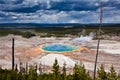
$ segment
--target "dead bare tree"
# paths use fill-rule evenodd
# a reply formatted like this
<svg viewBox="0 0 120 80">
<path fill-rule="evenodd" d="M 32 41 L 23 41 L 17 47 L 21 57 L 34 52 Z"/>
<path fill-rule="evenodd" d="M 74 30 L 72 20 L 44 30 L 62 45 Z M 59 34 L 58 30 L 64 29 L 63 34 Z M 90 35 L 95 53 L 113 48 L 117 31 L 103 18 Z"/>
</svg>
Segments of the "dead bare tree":
<svg viewBox="0 0 120 80">
<path fill-rule="evenodd" d="M 14 38 L 12 38 L 12 70 L 14 70 Z"/>
<path fill-rule="evenodd" d="M 99 19 L 100 23 L 98 31 L 98 39 L 97 48 L 95 61 L 94 70 L 94 75 L 93 76 L 94 80 L 95 80 L 96 76 L 96 69 L 98 60 L 99 48 L 100 42 L 101 30 L 102 24 L 103 12 L 103 7 L 101 2 L 100 7 L 100 15 Z"/>
</svg>

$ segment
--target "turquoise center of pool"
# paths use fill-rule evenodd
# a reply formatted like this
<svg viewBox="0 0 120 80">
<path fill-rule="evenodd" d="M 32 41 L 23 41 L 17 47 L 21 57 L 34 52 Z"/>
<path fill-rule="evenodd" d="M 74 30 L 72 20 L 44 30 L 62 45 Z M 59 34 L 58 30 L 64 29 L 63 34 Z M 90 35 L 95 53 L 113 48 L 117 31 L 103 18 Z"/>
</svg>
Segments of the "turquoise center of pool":
<svg viewBox="0 0 120 80">
<path fill-rule="evenodd" d="M 77 47 L 65 45 L 63 44 L 50 44 L 48 45 L 44 45 L 42 48 L 43 50 L 51 52 L 67 52 L 72 51 L 77 49 Z"/>
</svg>

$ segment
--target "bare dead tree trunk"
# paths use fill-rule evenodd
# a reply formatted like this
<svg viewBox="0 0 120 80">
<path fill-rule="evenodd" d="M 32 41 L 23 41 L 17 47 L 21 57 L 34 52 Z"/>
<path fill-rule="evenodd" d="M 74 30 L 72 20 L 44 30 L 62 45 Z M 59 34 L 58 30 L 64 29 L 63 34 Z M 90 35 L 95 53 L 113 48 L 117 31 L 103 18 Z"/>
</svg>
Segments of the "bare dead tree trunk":
<svg viewBox="0 0 120 80">
<path fill-rule="evenodd" d="M 99 20 L 100 18 L 100 23 L 98 33 L 98 39 L 97 48 L 96 55 L 94 68 L 94 72 L 93 79 L 95 80 L 96 76 L 96 71 L 98 58 L 99 50 L 100 40 L 101 32 L 102 22 L 103 12 L 103 8 L 101 3 L 100 6 L 100 16 Z"/>
<path fill-rule="evenodd" d="M 12 40 L 12 70 L 14 70 L 14 37 Z"/>
</svg>

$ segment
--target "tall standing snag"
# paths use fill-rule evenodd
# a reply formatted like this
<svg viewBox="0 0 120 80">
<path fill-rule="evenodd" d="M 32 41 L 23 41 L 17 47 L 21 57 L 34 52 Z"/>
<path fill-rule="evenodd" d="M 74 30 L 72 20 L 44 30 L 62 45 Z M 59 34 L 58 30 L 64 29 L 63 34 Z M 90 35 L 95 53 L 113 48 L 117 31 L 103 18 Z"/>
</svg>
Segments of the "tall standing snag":
<svg viewBox="0 0 120 80">
<path fill-rule="evenodd" d="M 14 70 L 14 38 L 12 38 L 12 70 Z"/>
<path fill-rule="evenodd" d="M 96 74 L 97 61 L 98 59 L 99 50 L 100 38 L 101 32 L 102 22 L 103 12 L 103 8 L 101 3 L 100 5 L 100 19 L 99 17 L 100 21 L 100 24 L 98 32 L 98 39 L 97 48 L 95 61 L 94 70 L 94 75 L 93 76 L 94 80 L 95 80 Z"/>
</svg>

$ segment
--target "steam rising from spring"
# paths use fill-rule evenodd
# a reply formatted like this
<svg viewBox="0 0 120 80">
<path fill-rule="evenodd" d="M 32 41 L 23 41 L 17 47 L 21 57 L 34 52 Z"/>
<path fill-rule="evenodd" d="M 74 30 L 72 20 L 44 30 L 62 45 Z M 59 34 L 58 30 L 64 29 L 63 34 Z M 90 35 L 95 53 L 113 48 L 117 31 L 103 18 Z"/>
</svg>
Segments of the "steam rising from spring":
<svg viewBox="0 0 120 80">
<path fill-rule="evenodd" d="M 87 36 L 80 35 L 82 36 L 79 37 L 72 40 L 75 41 L 84 42 L 89 41 L 93 39 L 95 35 L 96 34 L 92 32 Z"/>
</svg>

